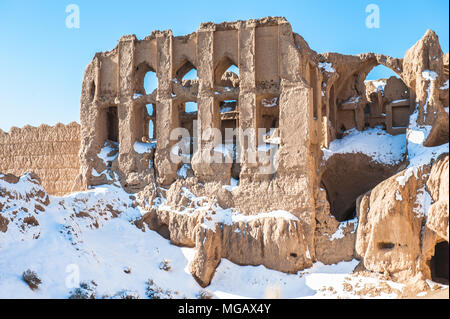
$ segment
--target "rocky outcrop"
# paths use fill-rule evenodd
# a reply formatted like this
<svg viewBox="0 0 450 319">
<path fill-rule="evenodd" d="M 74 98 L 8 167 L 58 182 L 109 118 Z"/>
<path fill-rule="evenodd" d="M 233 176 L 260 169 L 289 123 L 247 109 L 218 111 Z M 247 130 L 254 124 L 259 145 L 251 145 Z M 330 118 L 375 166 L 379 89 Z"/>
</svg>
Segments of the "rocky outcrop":
<svg viewBox="0 0 450 319">
<path fill-rule="evenodd" d="M 427 182 L 427 186 L 434 202 L 429 208 L 426 226 L 439 236 L 439 237 L 445 239 L 448 243 L 449 239 L 449 226 L 448 224 L 449 216 L 449 158 L 450 157 L 446 156 L 435 163 L 432 168 Z"/>
<path fill-rule="evenodd" d="M 429 261 L 434 253 L 434 245 L 443 240 L 448 240 L 448 155 L 432 164 L 409 168 L 382 182 L 369 192 L 359 198 L 357 209 L 359 222 L 355 249 L 357 254 L 362 260 L 367 270 L 386 274 L 396 280 L 406 281 L 418 275 L 431 279 L 431 273 L 429 267 Z"/>
</svg>

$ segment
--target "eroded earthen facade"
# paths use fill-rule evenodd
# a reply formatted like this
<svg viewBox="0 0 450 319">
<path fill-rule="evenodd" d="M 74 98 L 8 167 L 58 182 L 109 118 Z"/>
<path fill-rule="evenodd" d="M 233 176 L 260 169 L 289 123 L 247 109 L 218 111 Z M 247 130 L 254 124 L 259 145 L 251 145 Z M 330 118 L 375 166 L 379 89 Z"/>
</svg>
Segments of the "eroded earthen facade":
<svg viewBox="0 0 450 319">
<path fill-rule="evenodd" d="M 42 125 L 38 127 L 27 126 L 23 128 L 14 127 L 7 133 L 0 130 L 0 172 L 8 173 L 20 176 L 28 172 L 32 171 L 40 177 L 42 184 L 49 193 L 55 195 L 64 195 L 68 193 L 81 190 L 77 181 L 79 177 L 80 167 L 79 153 L 80 147 L 80 125 L 76 123 L 65 125 L 59 124 L 55 126 Z"/>
<path fill-rule="evenodd" d="M 429 30 L 401 59 L 372 53 L 353 56 L 334 53 L 319 54 L 312 50 L 301 36 L 293 32 L 285 18 L 268 18 L 219 24 L 203 23 L 197 32 L 184 36 L 174 37 L 171 31 L 156 31 L 141 41 L 133 35 L 122 37 L 113 51 L 97 53 L 85 71 L 81 99 L 80 170 L 74 189 L 86 189 L 92 186 L 119 181 L 128 192 L 138 194 L 137 201 L 148 213 L 137 226 L 146 224 L 176 244 L 198 248 L 190 270 L 202 286 L 208 285 L 221 257 L 240 264 L 264 265 L 271 268 L 292 273 L 311 266 L 314 261 L 333 263 L 359 256 L 367 269 L 374 271 L 406 272 L 412 275 L 422 271 L 426 276 L 430 251 L 421 252 L 420 219 L 403 223 L 415 227 L 403 242 L 415 244 L 388 268 L 381 266 L 384 240 L 391 232 L 373 234 L 374 225 L 385 220 L 384 213 L 373 213 L 379 218 L 365 216 L 374 207 L 379 207 L 368 191 L 375 195 L 380 182 L 404 168 L 405 162 L 394 166 L 377 164 L 361 154 L 337 156 L 325 163 L 321 151 L 352 128 L 362 131 L 370 127 L 382 126 L 389 134 L 407 133 L 411 113 L 418 111 L 416 124 L 433 126 L 424 145 L 435 146 L 448 142 L 448 83 L 448 54 L 443 54 L 436 34 Z M 250 221 L 224 224 L 212 229 L 201 228 L 206 219 L 214 219 L 213 208 L 180 215 L 172 211 L 196 207 L 197 201 L 186 195 L 188 191 L 221 209 L 231 209 L 245 216 L 257 216 Z M 184 175 L 176 174 L 184 165 L 170 159 L 178 140 L 171 138 L 173 130 L 181 127 L 201 140 L 201 148 L 190 147 Z M 384 90 L 380 91 L 373 82 L 364 82 L 367 75 L 376 65 L 384 65 L 399 75 L 385 80 Z M 211 127 L 224 132 L 227 127 L 249 133 L 241 145 L 234 139 L 217 141 L 203 133 Z M 206 162 L 204 154 L 226 155 L 216 147 L 227 145 L 240 150 L 240 161 Z M 251 161 L 247 151 L 247 145 L 254 145 L 260 158 L 275 149 L 276 170 L 263 170 L 271 161 Z M 260 213 L 286 210 L 294 219 L 259 218 Z M 144 83 L 147 75 L 152 73 L 157 77 L 157 86 L 147 93 Z M 444 238 L 448 242 L 448 227 L 445 237 L 433 226 L 438 235 L 427 237 L 429 248 Z M 355 217 L 355 211 L 363 225 L 356 236 L 356 220 L 343 225 L 338 222 Z M 154 200 L 165 199 L 165 209 L 154 205 Z M 231 190 L 225 188 L 232 180 L 240 184 Z M 435 75 L 432 80 L 423 75 L 430 69 Z M 342 230 L 342 237 L 331 238 L 338 228 Z M 446 212 L 437 214 L 448 221 L 448 200 Z M 258 128 L 265 129 L 263 139 L 255 132 Z M 184 78 L 194 70 L 198 78 Z M 188 110 L 189 103 L 196 103 L 196 110 Z M 368 245 L 374 237 L 380 244 Z M 69 191 L 66 186 L 54 193 Z M 419 264 L 416 260 L 418 255 L 423 256 Z"/>
</svg>

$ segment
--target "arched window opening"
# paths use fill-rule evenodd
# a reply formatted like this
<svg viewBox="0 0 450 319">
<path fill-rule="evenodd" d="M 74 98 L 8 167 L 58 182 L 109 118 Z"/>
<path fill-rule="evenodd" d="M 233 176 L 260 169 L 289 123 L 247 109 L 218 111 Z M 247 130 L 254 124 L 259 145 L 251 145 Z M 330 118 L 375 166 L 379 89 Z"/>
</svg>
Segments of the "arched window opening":
<svg viewBox="0 0 450 319">
<path fill-rule="evenodd" d="M 373 68 L 369 72 L 366 77 L 366 81 L 375 81 L 381 79 L 385 79 L 389 78 L 393 76 L 398 78 L 398 76 L 394 71 L 383 65 L 378 65 Z"/>
<path fill-rule="evenodd" d="M 144 62 L 135 67 L 135 86 L 134 99 L 138 98 L 143 95 L 149 95 L 153 93 L 158 87 L 158 79 L 156 74 L 155 69 L 148 65 L 148 64 Z"/>
<path fill-rule="evenodd" d="M 146 137 L 148 138 L 148 142 L 154 142 L 156 139 L 156 129 L 155 125 L 156 121 L 155 104 L 147 104 L 146 107 L 146 122 L 147 126 L 146 131 Z"/>
<path fill-rule="evenodd" d="M 280 111 L 279 104 L 279 96 L 271 95 L 267 95 L 261 97 L 257 99 L 257 104 L 259 117 L 257 126 L 265 129 L 264 131 L 263 142 L 270 144 L 280 144 L 279 123 L 279 115 Z"/>
<path fill-rule="evenodd" d="M 198 79 L 196 67 L 189 61 L 185 61 L 183 65 L 178 69 L 175 76 L 175 80 L 180 83 L 181 83 L 186 80 L 194 80 Z"/>
<path fill-rule="evenodd" d="M 198 80 L 197 70 L 194 68 L 193 68 L 183 76 L 182 81 L 191 80 L 191 81 L 194 80 Z"/>
<path fill-rule="evenodd" d="M 179 108 L 179 121 L 180 127 L 186 129 L 189 133 L 189 140 L 185 140 L 185 146 L 186 150 L 188 149 L 187 153 L 182 153 L 182 157 L 191 159 L 194 151 L 194 134 L 195 124 L 198 118 L 198 106 L 196 102 L 189 101 L 191 102 L 180 103 Z"/>
<path fill-rule="evenodd" d="M 116 106 L 111 106 L 106 109 L 106 122 L 107 136 L 107 140 L 109 140 L 113 142 L 119 142 L 119 128 L 118 111 Z"/>
<path fill-rule="evenodd" d="M 397 74 L 390 69 L 382 65 L 378 65 L 371 70 L 367 75 L 365 81 L 365 91 L 367 102 L 364 114 L 366 128 L 367 127 L 383 126 L 389 133 L 395 134 L 404 132 L 409 123 L 410 108 L 410 90 L 403 81 L 399 78 Z"/>
<path fill-rule="evenodd" d="M 149 124 L 148 135 L 148 136 L 150 140 L 154 140 L 155 138 L 154 124 L 153 120 L 150 120 L 148 126 Z"/>
<path fill-rule="evenodd" d="M 215 72 L 215 83 L 216 85 L 228 88 L 234 88 L 239 87 L 239 70 L 236 64 L 232 60 L 227 57 L 223 57 L 220 61 L 217 66 Z"/>
<path fill-rule="evenodd" d="M 239 126 L 239 92 L 235 89 L 238 89 L 240 84 L 239 73 L 239 69 L 236 64 L 229 57 L 223 57 L 218 63 L 215 70 L 215 77 L 216 95 L 215 106 L 218 111 L 220 118 L 220 126 L 223 143 L 226 149 L 232 153 L 233 161 L 231 171 L 231 175 L 234 180 L 239 180 L 240 170 L 240 164 L 238 158 L 238 151 L 237 147 L 239 138 L 237 129 Z"/>
</svg>

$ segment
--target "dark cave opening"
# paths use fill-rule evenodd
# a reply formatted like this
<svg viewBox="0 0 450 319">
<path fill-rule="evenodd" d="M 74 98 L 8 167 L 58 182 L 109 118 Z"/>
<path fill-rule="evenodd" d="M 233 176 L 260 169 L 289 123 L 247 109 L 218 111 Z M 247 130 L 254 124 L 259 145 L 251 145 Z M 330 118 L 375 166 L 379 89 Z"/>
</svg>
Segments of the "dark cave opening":
<svg viewBox="0 0 450 319">
<path fill-rule="evenodd" d="M 449 246 L 448 242 L 444 241 L 439 243 L 435 245 L 435 252 L 434 256 L 430 259 L 430 268 L 432 280 L 436 282 L 448 285 L 449 283 Z"/>
</svg>

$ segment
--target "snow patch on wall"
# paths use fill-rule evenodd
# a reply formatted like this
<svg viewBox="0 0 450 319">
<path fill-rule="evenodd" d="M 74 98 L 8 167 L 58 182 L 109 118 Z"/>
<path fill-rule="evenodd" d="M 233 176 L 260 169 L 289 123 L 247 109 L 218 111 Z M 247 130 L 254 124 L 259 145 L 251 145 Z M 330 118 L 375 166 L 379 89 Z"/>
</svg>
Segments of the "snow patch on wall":
<svg viewBox="0 0 450 319">
<path fill-rule="evenodd" d="M 325 161 L 335 154 L 361 153 L 371 157 L 374 161 L 385 164 L 392 165 L 398 164 L 404 159 L 406 151 L 406 140 L 404 134 L 395 135 L 395 136 L 389 134 L 381 128 L 377 127 L 378 128 L 371 128 L 361 132 L 355 129 L 350 129 L 342 139 L 337 139 L 331 142 L 328 149 L 322 148 L 323 154 L 324 152 L 323 158 Z"/>
<path fill-rule="evenodd" d="M 422 188 L 417 191 L 415 204 L 413 210 L 413 211 L 418 218 L 424 217 L 428 215 L 428 213 L 429 209 L 433 201 L 431 196 L 428 191 L 427 191 L 425 186 L 422 187 Z"/>
</svg>

